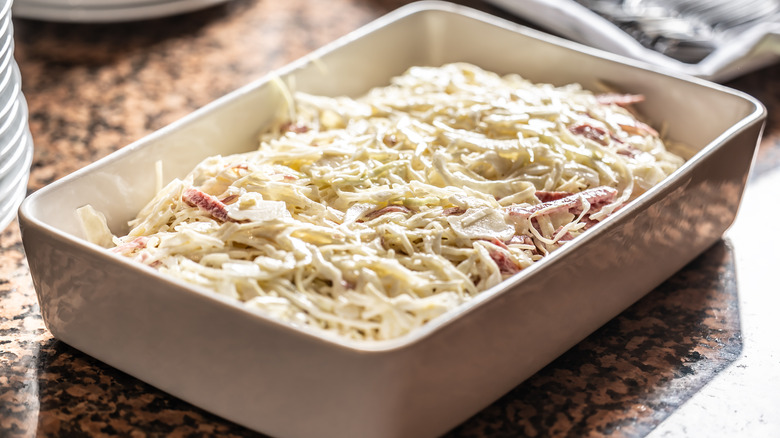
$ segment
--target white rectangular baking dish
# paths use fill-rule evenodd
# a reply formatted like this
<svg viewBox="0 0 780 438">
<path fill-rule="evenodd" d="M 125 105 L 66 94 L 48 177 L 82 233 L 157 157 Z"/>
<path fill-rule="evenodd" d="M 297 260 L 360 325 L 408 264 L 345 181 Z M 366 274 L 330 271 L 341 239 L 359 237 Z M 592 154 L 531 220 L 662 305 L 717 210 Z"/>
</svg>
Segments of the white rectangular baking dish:
<svg viewBox="0 0 780 438">
<path fill-rule="evenodd" d="M 398 10 L 284 68 L 245 87 L 79 171 L 36 192 L 25 200 L 19 213 L 25 248 L 45 323 L 55 337 L 123 371 L 187 401 L 250 428 L 278 437 L 407 437 L 440 435 L 492 402 L 640 298 L 717 240 L 734 219 L 765 118 L 765 109 L 752 97 L 703 81 L 646 70 L 632 62 L 554 38 L 466 8 L 439 2 L 420 2 Z M 330 338 L 276 321 L 210 292 L 179 283 L 85 241 L 74 210 L 87 203 L 106 214 L 110 227 L 117 234 L 153 195 L 155 162 L 162 160 L 166 179 L 181 177 L 205 156 L 254 150 L 258 133 L 270 122 L 282 97 L 272 78 L 279 77 L 303 91 L 332 95 L 358 95 L 415 65 L 434 65 L 463 60 L 500 73 L 518 72 L 531 80 L 559 84 L 578 82 L 594 90 L 600 80 L 622 90 L 648 96 L 639 109 L 657 126 L 664 124 L 670 137 L 690 145 L 693 157 L 671 177 L 548 258 L 422 328 L 396 340 L 368 344 Z"/>
</svg>

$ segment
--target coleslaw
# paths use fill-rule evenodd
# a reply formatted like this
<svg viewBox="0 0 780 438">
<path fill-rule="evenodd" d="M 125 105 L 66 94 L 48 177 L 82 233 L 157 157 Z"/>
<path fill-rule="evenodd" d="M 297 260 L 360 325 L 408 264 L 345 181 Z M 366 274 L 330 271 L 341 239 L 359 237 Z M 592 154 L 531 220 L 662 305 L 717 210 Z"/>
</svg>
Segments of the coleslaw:
<svg viewBox="0 0 780 438">
<path fill-rule="evenodd" d="M 436 67 L 415 67 L 357 99 L 295 93 L 283 117 L 261 136 L 258 150 L 241 154 L 206 158 L 187 177 L 170 181 L 137 215 L 127 236 L 113 237 L 100 214 L 88 206 L 79 210 L 88 239 L 170 276 L 244 302 L 248 306 L 280 320 L 359 340 L 388 340 L 407 333 L 523 270 L 602 220 L 668 176 L 684 162 L 668 150 L 657 131 L 637 119 L 628 108 L 642 96 L 592 93 L 575 84 L 558 87 L 530 82 L 517 75 L 500 76 L 463 62 Z"/>
</svg>

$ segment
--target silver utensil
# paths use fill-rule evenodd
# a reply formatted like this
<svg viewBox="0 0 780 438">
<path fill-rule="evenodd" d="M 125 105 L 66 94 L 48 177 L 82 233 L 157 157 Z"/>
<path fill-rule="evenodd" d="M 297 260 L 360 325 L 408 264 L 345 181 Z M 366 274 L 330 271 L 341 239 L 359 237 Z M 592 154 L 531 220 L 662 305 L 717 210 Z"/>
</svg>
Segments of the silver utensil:
<svg viewBox="0 0 780 438">
<path fill-rule="evenodd" d="M 667 56 L 689 63 L 697 63 L 714 51 L 720 42 L 732 35 L 758 23 L 771 22 L 780 22 L 780 0 L 575 0 L 579 3 L 614 23 L 642 44 Z"/>
</svg>

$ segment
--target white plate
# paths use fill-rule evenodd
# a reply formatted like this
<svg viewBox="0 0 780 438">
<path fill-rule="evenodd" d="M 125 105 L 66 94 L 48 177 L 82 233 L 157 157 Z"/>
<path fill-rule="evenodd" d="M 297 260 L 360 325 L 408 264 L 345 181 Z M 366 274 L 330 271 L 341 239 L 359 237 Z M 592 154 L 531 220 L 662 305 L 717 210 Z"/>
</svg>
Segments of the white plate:
<svg viewBox="0 0 780 438">
<path fill-rule="evenodd" d="M 20 179 L 8 198 L 0 201 L 0 231 L 4 230 L 12 220 L 16 218 L 17 213 L 17 209 L 26 196 L 28 177 Z"/>
<path fill-rule="evenodd" d="M 14 62 L 10 69 L 11 73 L 10 77 L 6 79 L 10 82 L 0 85 L 0 125 L 5 125 L 6 119 L 13 116 L 10 112 L 17 100 L 21 98 L 21 75 L 17 66 Z M 0 149 L 2 149 L 1 144 Z"/>
<path fill-rule="evenodd" d="M 144 6 L 174 2 L 180 0 L 14 0 L 17 2 L 31 3 L 55 8 L 82 9 L 125 9 L 129 7 Z"/>
<path fill-rule="evenodd" d="M 30 134 L 24 136 L 21 149 L 25 151 L 17 160 L 18 162 L 14 163 L 13 170 L 6 175 L 0 178 L 0 203 L 4 201 L 12 195 L 12 190 L 16 188 L 23 179 L 26 185 L 28 179 L 34 151 Z"/>
<path fill-rule="evenodd" d="M 4 18 L 0 18 L 0 57 L 5 56 L 8 50 L 12 50 L 13 32 L 13 26 L 11 16 L 9 13 Z"/>
<path fill-rule="evenodd" d="M 11 6 L 13 2 L 12 0 L 6 0 L 2 6 L 0 8 L 0 19 L 5 19 L 7 15 L 8 16 L 10 15 L 11 7 Z"/>
<path fill-rule="evenodd" d="M 0 178 L 7 173 L 9 167 L 22 153 L 18 151 L 23 147 L 23 139 L 25 132 L 29 130 L 27 122 L 27 107 L 25 99 L 21 97 L 13 104 L 10 116 L 0 128 Z"/>
<path fill-rule="evenodd" d="M 175 0 L 163 2 L 153 2 L 138 3 L 124 1 L 120 4 L 108 5 L 90 5 L 56 4 L 25 0 L 16 0 L 13 9 L 14 16 L 18 17 L 63 22 L 115 22 L 139 20 L 156 18 L 189 12 L 223 3 L 230 0 Z"/>
<path fill-rule="evenodd" d="M 34 151 L 31 135 L 27 132 L 24 136 L 22 142 L 22 146 L 18 149 L 26 152 L 19 156 L 18 162 L 13 167 L 15 171 L 0 178 L 0 231 L 4 230 L 7 225 L 15 218 L 17 209 L 25 197 L 27 188 Z"/>
<path fill-rule="evenodd" d="M 11 108 L 6 117 L 4 117 L 0 123 L 0 168 L 10 154 L 12 154 L 18 140 L 20 133 L 25 127 L 27 116 L 22 112 L 27 110 L 23 106 L 22 99 L 15 99 L 11 104 Z"/>
<path fill-rule="evenodd" d="M 9 50 L 5 57 L 0 58 L 0 109 L 0 118 L 4 115 L 7 110 L 7 103 L 12 101 L 18 94 L 16 90 L 21 84 L 21 76 L 13 56 L 13 51 Z"/>
<path fill-rule="evenodd" d="M 20 125 L 9 145 L 7 145 L 7 151 L 0 160 L 0 179 L 5 177 L 8 174 L 19 164 L 25 154 L 25 148 L 28 147 L 30 132 L 26 123 Z"/>
</svg>

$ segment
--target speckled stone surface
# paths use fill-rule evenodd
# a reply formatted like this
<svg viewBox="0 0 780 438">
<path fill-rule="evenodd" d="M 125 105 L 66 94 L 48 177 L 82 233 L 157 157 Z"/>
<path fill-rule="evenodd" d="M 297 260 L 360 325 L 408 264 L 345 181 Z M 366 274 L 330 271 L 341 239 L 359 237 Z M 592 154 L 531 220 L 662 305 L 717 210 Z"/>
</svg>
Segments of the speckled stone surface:
<svg viewBox="0 0 780 438">
<path fill-rule="evenodd" d="M 225 5 L 178 17 L 115 25 L 66 25 L 16 19 L 16 53 L 30 110 L 30 125 L 35 141 L 35 156 L 29 186 L 31 192 L 177 119 L 208 102 L 408 2 L 397 0 L 284 0 L 233 0 Z M 746 294 L 735 277 L 735 251 L 743 242 L 722 240 L 651 293 L 528 380 L 447 434 L 452 437 L 576 436 L 645 436 L 731 365 L 742 355 L 745 342 L 738 297 Z M 22 247 L 18 226 L 14 221 L 0 237 L 0 436 L 255 436 L 259 435 L 187 404 L 106 365 L 52 338 L 43 324 Z M 769 118 L 753 178 L 780 172 L 780 68 L 775 65 L 728 84 L 758 97 L 769 108 Z M 497 14 L 502 12 L 477 1 L 460 2 Z"/>
</svg>

